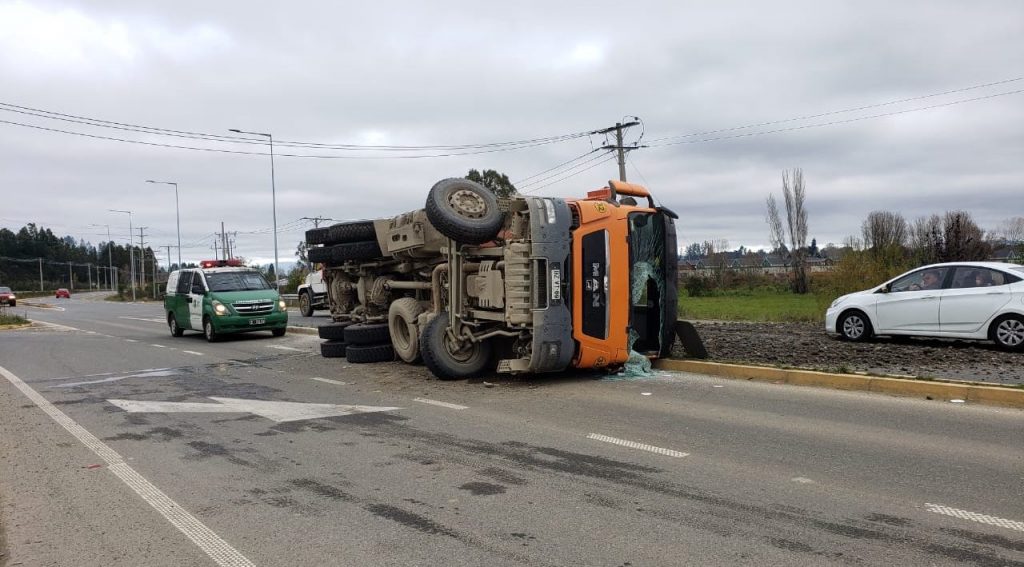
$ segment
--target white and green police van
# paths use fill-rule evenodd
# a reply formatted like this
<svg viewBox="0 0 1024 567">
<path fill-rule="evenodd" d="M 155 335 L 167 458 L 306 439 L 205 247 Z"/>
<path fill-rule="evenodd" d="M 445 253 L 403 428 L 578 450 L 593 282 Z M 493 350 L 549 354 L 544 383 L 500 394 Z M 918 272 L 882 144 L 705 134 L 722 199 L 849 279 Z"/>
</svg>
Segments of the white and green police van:
<svg viewBox="0 0 1024 567">
<path fill-rule="evenodd" d="M 164 302 L 167 321 L 171 334 L 176 337 L 182 336 L 185 330 L 201 331 L 211 343 L 226 334 L 265 330 L 270 330 L 274 336 L 284 336 L 287 328 L 287 315 L 286 304 L 258 270 L 244 267 L 236 260 L 207 260 L 200 263 L 200 268 L 175 270 L 169 275 Z"/>
</svg>

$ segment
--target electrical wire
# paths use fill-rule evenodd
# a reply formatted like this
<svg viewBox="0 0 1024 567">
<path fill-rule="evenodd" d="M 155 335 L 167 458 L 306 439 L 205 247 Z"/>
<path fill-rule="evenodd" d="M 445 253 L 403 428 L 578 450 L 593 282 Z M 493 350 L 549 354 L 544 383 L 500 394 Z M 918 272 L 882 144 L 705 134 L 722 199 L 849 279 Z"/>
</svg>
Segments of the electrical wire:
<svg viewBox="0 0 1024 567">
<path fill-rule="evenodd" d="M 1015 82 L 1024 80 L 1024 76 L 940 92 L 869 105 L 832 111 L 816 114 L 727 128 L 687 134 L 668 136 L 651 140 L 650 143 L 673 139 L 700 136 L 747 129 L 779 124 L 803 120 L 808 120 L 833 115 L 865 110 L 931 98 Z"/>
<path fill-rule="evenodd" d="M 557 179 L 546 184 L 535 187 L 522 193 L 528 194 L 551 185 L 559 183 L 605 163 L 615 160 L 616 156 L 612 155 L 605 157 L 607 158 L 594 164 L 586 168 L 580 170 L 561 178 Z"/>
<path fill-rule="evenodd" d="M 649 143 L 644 147 L 660 147 L 684 144 L 693 144 L 764 135 L 843 124 L 927 110 L 990 99 L 997 97 L 1023 93 L 1024 89 L 1005 92 L 922 107 L 841 120 L 762 131 L 694 140 L 688 140 L 660 143 Z"/>
</svg>

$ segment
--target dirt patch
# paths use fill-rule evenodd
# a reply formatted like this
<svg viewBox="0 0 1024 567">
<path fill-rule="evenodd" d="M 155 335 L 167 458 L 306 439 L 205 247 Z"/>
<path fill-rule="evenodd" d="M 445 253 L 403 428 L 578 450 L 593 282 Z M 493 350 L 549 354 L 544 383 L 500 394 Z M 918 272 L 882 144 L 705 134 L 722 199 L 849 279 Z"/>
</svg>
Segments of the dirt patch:
<svg viewBox="0 0 1024 567">
<path fill-rule="evenodd" d="M 700 321 L 694 323 L 704 342 L 712 361 L 799 368 L 843 373 L 864 372 L 875 374 L 912 376 L 922 378 L 958 380 L 1024 386 L 1024 354 L 1000 351 L 992 343 L 941 339 L 893 338 L 879 338 L 863 343 L 850 343 L 827 335 L 820 323 L 713 322 Z M 682 348 L 678 344 L 673 354 L 679 358 L 686 358 Z"/>
</svg>

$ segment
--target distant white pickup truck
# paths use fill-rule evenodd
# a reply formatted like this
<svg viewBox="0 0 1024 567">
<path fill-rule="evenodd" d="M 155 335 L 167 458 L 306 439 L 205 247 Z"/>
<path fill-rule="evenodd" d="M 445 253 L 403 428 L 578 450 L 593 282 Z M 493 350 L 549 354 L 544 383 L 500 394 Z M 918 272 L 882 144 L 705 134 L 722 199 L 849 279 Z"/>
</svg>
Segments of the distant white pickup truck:
<svg viewBox="0 0 1024 567">
<path fill-rule="evenodd" d="M 298 287 L 297 292 L 299 309 L 302 316 L 307 317 L 312 316 L 315 310 L 321 310 L 329 308 L 326 303 L 327 289 L 323 279 L 323 270 L 318 270 L 307 275 L 303 284 Z"/>
</svg>

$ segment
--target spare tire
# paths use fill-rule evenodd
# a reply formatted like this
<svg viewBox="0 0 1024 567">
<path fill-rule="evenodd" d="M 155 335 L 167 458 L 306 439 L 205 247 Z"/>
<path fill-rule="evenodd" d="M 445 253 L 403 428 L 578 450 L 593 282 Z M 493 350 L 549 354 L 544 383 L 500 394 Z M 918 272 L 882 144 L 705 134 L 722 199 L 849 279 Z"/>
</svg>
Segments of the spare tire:
<svg viewBox="0 0 1024 567">
<path fill-rule="evenodd" d="M 361 323 L 348 326 L 344 329 L 344 341 L 352 345 L 390 344 L 391 340 L 387 323 Z"/>
<path fill-rule="evenodd" d="M 374 229 L 373 221 L 355 221 L 351 222 L 339 223 L 331 226 L 311 229 L 306 232 L 306 241 L 308 245 L 325 244 L 334 244 L 354 242 L 376 239 L 376 233 Z"/>
<path fill-rule="evenodd" d="M 383 256 L 377 240 L 345 243 L 308 249 L 307 256 L 311 263 L 324 263 L 330 265 L 338 265 L 350 261 L 357 261 L 381 258 Z"/>
<path fill-rule="evenodd" d="M 440 233 L 459 243 L 470 244 L 480 244 L 494 239 L 504 223 L 504 215 L 499 209 L 496 196 L 488 189 L 477 183 L 461 178 L 450 178 L 438 182 L 431 188 L 426 201 L 425 210 L 429 221 Z"/>
<path fill-rule="evenodd" d="M 389 305 L 388 318 L 388 323 L 391 340 L 396 353 L 401 360 L 408 363 L 415 363 L 419 358 L 419 350 L 418 317 L 424 310 L 423 306 L 415 298 L 405 297 L 396 300 Z"/>
<path fill-rule="evenodd" d="M 347 345 L 344 342 L 329 340 L 321 343 L 320 348 L 322 357 L 327 358 L 341 358 L 346 356 Z"/>
<path fill-rule="evenodd" d="M 339 323 L 324 325 L 318 327 L 318 334 L 321 339 L 336 340 L 344 340 L 344 329 L 354 323 L 348 321 Z"/>
<path fill-rule="evenodd" d="M 355 363 L 389 362 L 395 360 L 395 352 L 390 344 L 382 344 L 378 345 L 349 345 L 346 351 L 346 357 L 348 362 Z"/>
</svg>

